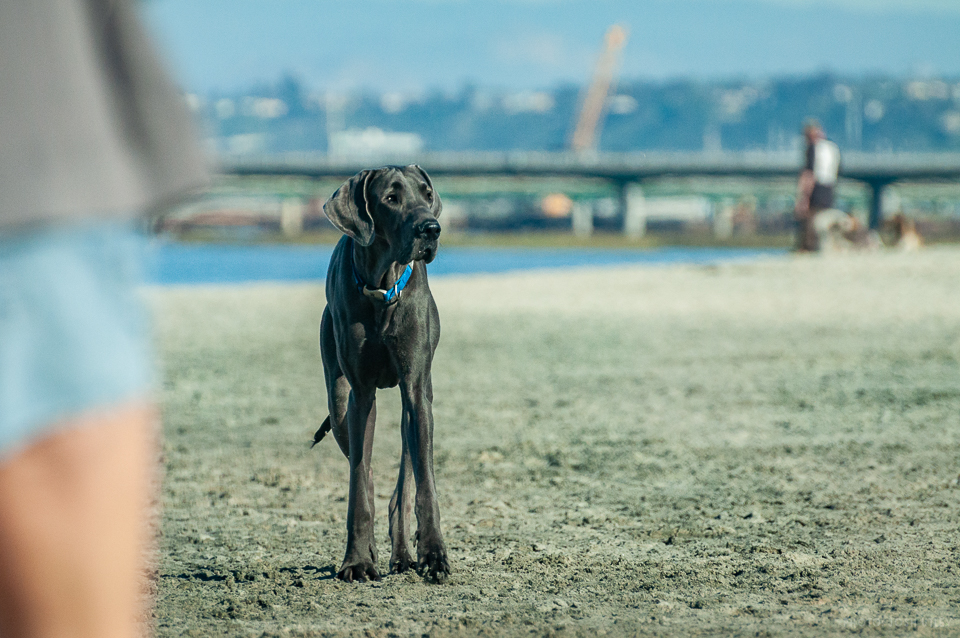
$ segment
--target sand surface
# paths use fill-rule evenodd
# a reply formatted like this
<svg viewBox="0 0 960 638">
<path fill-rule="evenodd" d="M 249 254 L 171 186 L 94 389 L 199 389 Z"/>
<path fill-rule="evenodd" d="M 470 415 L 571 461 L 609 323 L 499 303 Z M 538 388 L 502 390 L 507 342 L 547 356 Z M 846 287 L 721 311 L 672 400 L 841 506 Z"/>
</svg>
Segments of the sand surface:
<svg viewBox="0 0 960 638">
<path fill-rule="evenodd" d="M 330 437 L 311 451 L 308 443 L 326 412 L 316 331 L 325 299 L 319 285 L 271 285 L 151 289 L 164 368 L 165 482 L 156 624 L 158 636 L 730 635 L 960 634 L 960 249 L 931 249 L 918 254 L 775 259 L 716 267 L 637 267 L 434 279 L 432 283 L 444 327 L 434 366 L 437 478 L 453 573 L 446 585 L 428 584 L 414 574 L 386 576 L 381 583 L 347 585 L 334 579 L 345 545 L 347 463 Z M 374 459 L 381 571 L 389 558 L 386 512 L 399 461 L 399 401 L 395 390 L 380 392 Z"/>
</svg>

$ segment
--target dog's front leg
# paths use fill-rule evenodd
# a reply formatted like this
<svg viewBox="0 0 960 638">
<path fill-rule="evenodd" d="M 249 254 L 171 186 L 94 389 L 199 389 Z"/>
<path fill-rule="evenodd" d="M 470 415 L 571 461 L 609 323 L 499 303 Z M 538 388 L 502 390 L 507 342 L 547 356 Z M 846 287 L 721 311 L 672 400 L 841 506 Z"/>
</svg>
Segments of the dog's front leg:
<svg viewBox="0 0 960 638">
<path fill-rule="evenodd" d="M 347 582 L 373 580 L 381 580 L 376 567 L 377 557 L 374 533 L 374 490 L 370 462 L 373 443 L 376 416 L 375 389 L 362 389 L 354 388 L 350 395 L 347 412 L 350 449 L 349 457 L 350 479 L 347 527 L 348 533 L 346 555 L 337 577 Z"/>
<path fill-rule="evenodd" d="M 432 383 L 428 374 L 412 383 L 402 383 L 404 422 L 403 436 L 410 453 L 416 485 L 415 509 L 418 521 L 417 542 L 418 571 L 431 580 L 441 581 L 449 575 L 450 569 L 447 553 L 440 528 L 440 516 L 434 475 L 433 450 Z"/>
</svg>

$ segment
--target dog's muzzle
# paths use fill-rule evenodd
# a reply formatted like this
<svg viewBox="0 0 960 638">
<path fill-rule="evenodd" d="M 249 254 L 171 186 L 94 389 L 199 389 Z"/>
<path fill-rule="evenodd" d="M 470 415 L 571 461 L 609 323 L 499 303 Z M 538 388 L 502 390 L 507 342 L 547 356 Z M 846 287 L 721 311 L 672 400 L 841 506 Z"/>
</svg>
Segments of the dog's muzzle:
<svg viewBox="0 0 960 638">
<path fill-rule="evenodd" d="M 430 242 L 436 242 L 438 239 L 442 229 L 438 221 L 434 219 L 429 219 L 418 224 L 415 229 L 415 236 L 419 239 Z"/>
<path fill-rule="evenodd" d="M 429 264 L 436 257 L 439 236 L 441 232 L 441 227 L 438 221 L 434 219 L 428 219 L 418 224 L 414 229 L 415 239 L 415 244 L 414 259 L 424 261 Z"/>
</svg>

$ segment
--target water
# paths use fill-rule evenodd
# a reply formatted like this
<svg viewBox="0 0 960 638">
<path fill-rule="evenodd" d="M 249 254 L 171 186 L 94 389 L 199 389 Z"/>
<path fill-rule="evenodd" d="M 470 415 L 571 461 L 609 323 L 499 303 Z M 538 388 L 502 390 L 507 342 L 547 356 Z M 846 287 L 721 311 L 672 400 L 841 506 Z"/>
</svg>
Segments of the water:
<svg viewBox="0 0 960 638">
<path fill-rule="evenodd" d="M 148 281 L 163 285 L 217 283 L 238 283 L 264 281 L 320 281 L 324 279 L 333 246 L 224 245 L 182 244 L 157 241 L 150 246 L 148 265 Z M 558 269 L 591 266 L 610 266 L 630 264 L 662 265 L 673 264 L 711 264 L 751 260 L 766 256 L 786 254 L 782 249 L 737 249 L 676 247 L 655 249 L 507 248 L 480 248 L 444 247 L 428 269 L 431 276 L 491 273 L 540 269 Z"/>
</svg>

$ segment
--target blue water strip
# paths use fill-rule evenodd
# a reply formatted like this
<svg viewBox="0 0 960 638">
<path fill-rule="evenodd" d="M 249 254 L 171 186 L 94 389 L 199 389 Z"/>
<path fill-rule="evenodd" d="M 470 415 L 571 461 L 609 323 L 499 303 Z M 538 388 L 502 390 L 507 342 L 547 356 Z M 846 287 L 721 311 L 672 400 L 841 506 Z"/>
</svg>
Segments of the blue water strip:
<svg viewBox="0 0 960 638">
<path fill-rule="evenodd" d="M 147 278 L 150 283 L 164 285 L 193 284 L 219 284 L 276 281 L 322 281 L 325 277 L 333 246 L 181 244 L 156 240 L 150 245 L 147 262 Z M 494 273 L 540 269 L 555 269 L 636 264 L 657 265 L 684 264 L 712 264 L 752 260 L 763 257 L 785 255 L 787 251 L 780 249 L 755 249 L 676 247 L 652 249 L 508 248 L 486 248 L 444 247 L 428 269 L 431 276 Z"/>
</svg>

